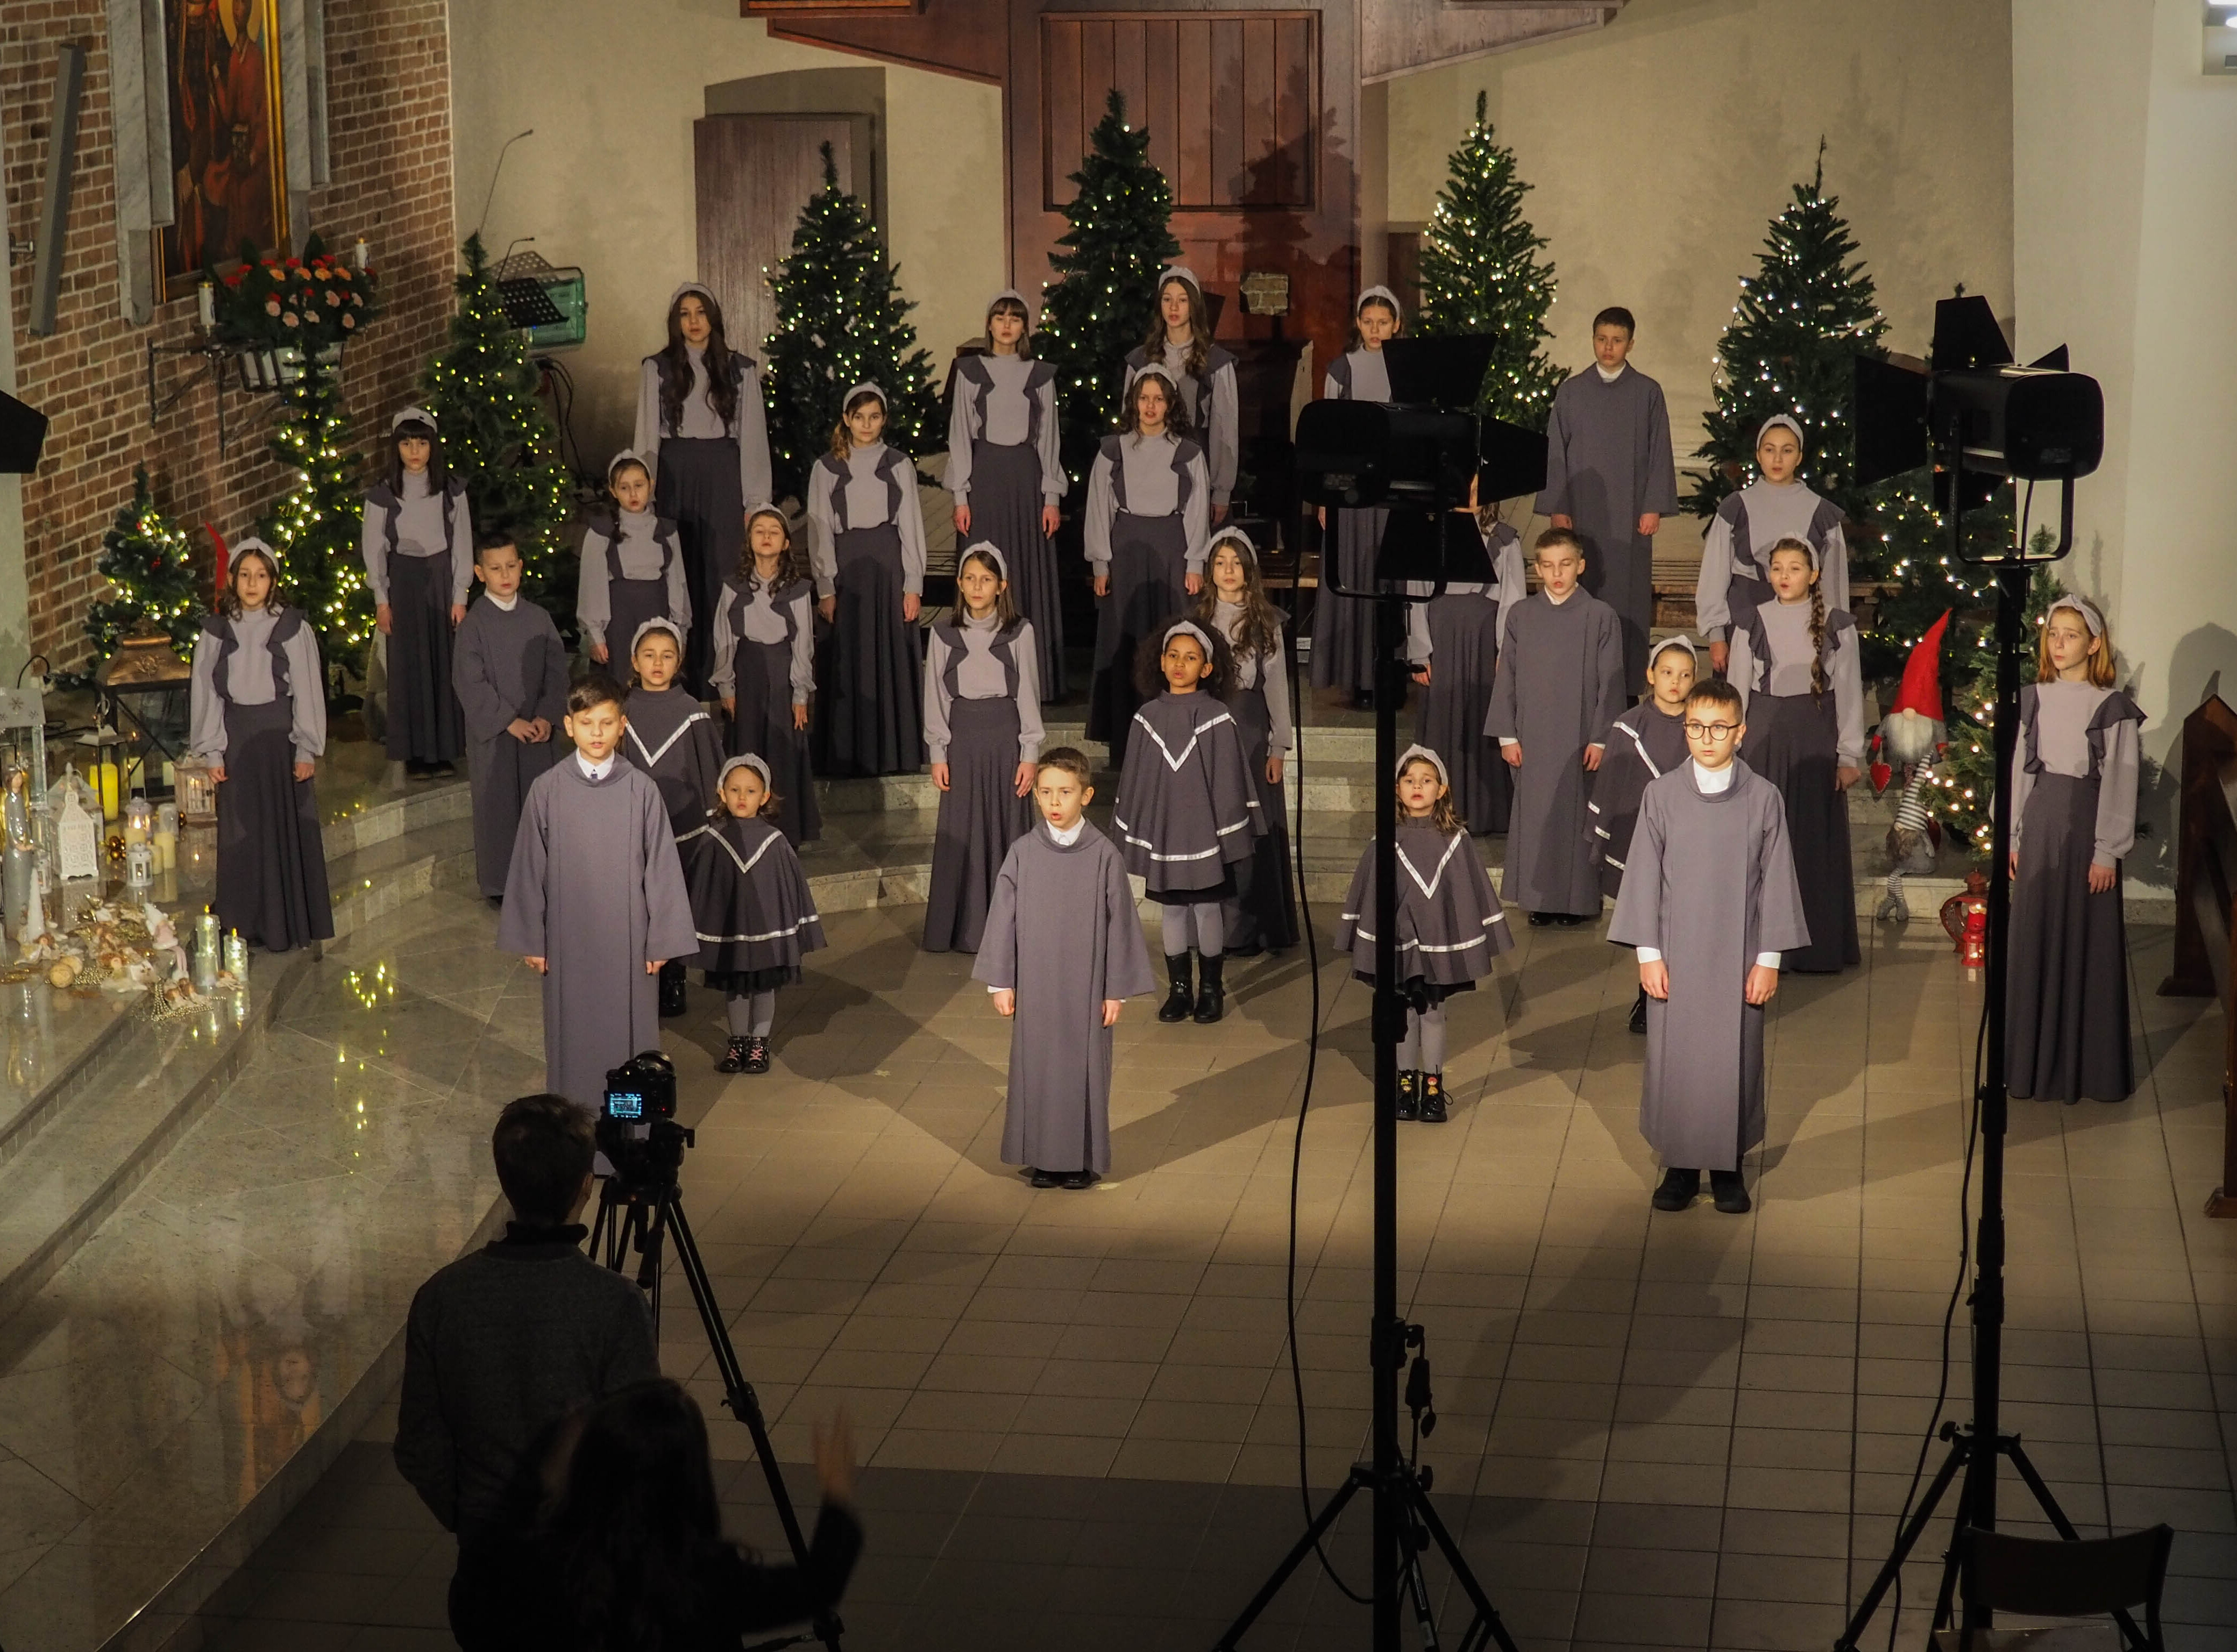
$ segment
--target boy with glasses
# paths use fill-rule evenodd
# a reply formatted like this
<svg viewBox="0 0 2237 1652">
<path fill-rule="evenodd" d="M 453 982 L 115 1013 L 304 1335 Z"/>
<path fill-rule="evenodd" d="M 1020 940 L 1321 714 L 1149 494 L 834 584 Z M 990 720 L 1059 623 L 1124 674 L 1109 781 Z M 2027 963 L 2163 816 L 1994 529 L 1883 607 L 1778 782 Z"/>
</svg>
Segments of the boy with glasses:
<svg viewBox="0 0 2237 1652">
<path fill-rule="evenodd" d="M 1780 954 L 1809 940 L 1780 794 L 1737 758 L 1745 731 L 1739 694 L 1726 681 L 1710 681 L 1695 685 L 1686 703 L 1686 764 L 1648 784 L 1642 797 L 1608 938 L 1636 948 L 1641 986 L 1650 1000 L 1640 1127 L 1666 1168 L 1652 1201 L 1658 1210 L 1681 1211 L 1699 1195 L 1701 1169 L 1708 1169 L 1716 1208 L 1728 1214 L 1745 1214 L 1752 1205 L 1741 1173 L 1742 1159 L 1765 1137 L 1764 1008 L 1778 990 Z"/>
</svg>

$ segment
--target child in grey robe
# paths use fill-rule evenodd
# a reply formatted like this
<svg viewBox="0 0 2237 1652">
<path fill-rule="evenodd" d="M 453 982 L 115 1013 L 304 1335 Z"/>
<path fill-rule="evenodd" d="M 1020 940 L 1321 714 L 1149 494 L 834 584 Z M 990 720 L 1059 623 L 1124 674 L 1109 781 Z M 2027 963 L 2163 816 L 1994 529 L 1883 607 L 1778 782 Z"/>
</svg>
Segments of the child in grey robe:
<svg viewBox="0 0 2237 1652">
<path fill-rule="evenodd" d="M 1336 594 L 1324 578 L 1316 597 L 1312 618 L 1311 676 L 1315 688 L 1349 689 L 1356 706 L 1370 702 L 1376 667 L 1374 604 Z M 1384 286 L 1366 288 L 1356 303 L 1349 349 L 1331 364 L 1323 381 L 1323 398 L 1385 403 L 1391 399 L 1389 377 L 1381 347 L 1401 331 L 1403 313 L 1394 293 Z M 1336 509 L 1332 523 L 1328 509 L 1320 511 L 1323 553 L 1337 582 L 1353 591 L 1372 589 L 1376 563 L 1389 514 L 1385 508 Z"/>
<path fill-rule="evenodd" d="M 379 629 L 386 639 L 387 687 L 386 740 L 389 759 L 404 762 L 415 779 L 447 778 L 465 747 L 459 704 L 452 688 L 454 630 L 463 619 L 472 569 L 472 528 L 464 479 L 451 474 L 444 464 L 433 414 L 416 406 L 403 409 L 393 418 L 386 474 L 364 497 L 360 545 Z"/>
<path fill-rule="evenodd" d="M 2023 688 L 2011 780 L 2013 885 L 2007 1031 L 2007 1077 L 2012 1096 L 2075 1102 L 2085 1096 L 2105 1102 L 2123 1101 L 2135 1089 L 2128 1023 L 2128 970 L 2120 866 L 2135 843 L 2141 713 L 2128 696 L 2115 688 L 2110 630 L 2094 603 L 2062 595 L 2053 602 L 2038 638 L 2039 682 Z"/>
<path fill-rule="evenodd" d="M 1640 1128 L 1666 1169 L 1652 1201 L 1658 1210 L 1682 1210 L 1699 1195 L 1700 1170 L 1708 1169 L 1718 1209 L 1745 1214 L 1751 1203 L 1741 1172 L 1742 1159 L 1765 1138 L 1764 1007 L 1777 990 L 1780 957 L 1809 939 L 1779 793 L 1736 757 L 1746 734 L 1738 694 L 1730 684 L 1712 680 L 1695 686 L 1686 709 L 1690 760 L 1650 783 L 1645 791 L 1608 938 L 1637 949 L 1641 985 L 1650 997 Z"/>
<path fill-rule="evenodd" d="M 1452 582 L 1435 598 L 1427 598 L 1428 585 L 1413 588 L 1427 599 L 1409 604 L 1408 656 L 1417 685 L 1415 742 L 1441 754 L 1450 775 L 1455 807 L 1473 834 L 1503 833 L 1509 828 L 1513 783 L 1509 770 L 1484 730 L 1499 657 L 1514 609 L 1528 596 L 1521 536 L 1508 524 L 1488 511 L 1478 513 L 1478 528 L 1495 575 L 1493 582 Z"/>
<path fill-rule="evenodd" d="M 1697 577 L 1696 615 L 1718 672 L 1726 671 L 1734 609 L 1771 600 L 1767 560 L 1772 547 L 1784 538 L 1798 538 L 1812 546 L 1823 572 L 1823 587 L 1829 609 L 1850 611 L 1848 561 L 1842 510 L 1796 478 L 1802 456 L 1803 431 L 1798 420 L 1781 413 L 1765 420 L 1757 437 L 1758 480 L 1723 499 L 1704 534 L 1702 559 Z"/>
<path fill-rule="evenodd" d="M 665 618 L 688 636 L 694 613 L 676 524 L 650 510 L 651 484 L 643 460 L 625 451 L 610 464 L 607 487 L 615 509 L 586 531 L 580 553 L 577 614 L 585 650 L 593 662 L 620 677 L 628 673 L 627 649 L 638 628 L 650 619 Z"/>
<path fill-rule="evenodd" d="M 1111 1169 L 1109 1116 L 1114 1029 L 1124 998 L 1154 991 L 1155 984 L 1124 859 L 1082 813 L 1092 793 L 1087 761 L 1079 751 L 1066 747 L 1042 754 L 1034 786 L 1040 820 L 1012 846 L 1000 873 L 972 975 L 987 984 L 998 1012 L 1014 1017 L 1001 1155 L 1003 1162 L 1028 1167 L 1035 1187 L 1087 1188 Z"/>
<path fill-rule="evenodd" d="M 517 839 L 497 936 L 498 948 L 521 955 L 542 974 L 546 1088 L 594 1112 L 602 1106 L 607 1072 L 659 1043 L 657 971 L 669 959 L 695 954 L 699 945 L 668 811 L 655 780 L 619 757 L 625 721 L 621 688 L 604 673 L 593 673 L 569 693 L 564 729 L 575 749 L 531 785 Z"/>
<path fill-rule="evenodd" d="M 1587 559 L 1586 588 L 1615 610 L 1622 625 L 1623 682 L 1637 682 L 1644 674 L 1648 634 L 1653 623 L 1653 539 L 1661 518 L 1678 509 L 1670 422 L 1661 387 L 1627 363 L 1636 326 L 1629 311 L 1613 306 L 1595 316 L 1593 334 L 1595 364 L 1567 380 L 1556 391 L 1547 429 L 1548 442 L 1547 479 L 1535 507 L 1557 527 L 1572 529 L 1580 535 Z"/>
<path fill-rule="evenodd" d="M 1590 772 L 1599 767 L 1609 729 L 1623 704 L 1623 635 L 1615 611 L 1579 587 L 1584 563 L 1577 535 L 1556 527 L 1540 535 L 1534 552 L 1542 589 L 1515 606 L 1499 659 L 1484 727 L 1514 773 L 1514 793 L 1500 889 L 1503 898 L 1528 910 L 1532 925 L 1580 925 L 1598 913 L 1601 902 L 1596 847 L 1586 805 Z"/>
<path fill-rule="evenodd" d="M 1602 892 L 1611 900 L 1618 896 L 1641 798 L 1647 785 L 1686 761 L 1688 749 L 1684 727 L 1686 702 L 1697 678 L 1698 656 L 1691 639 L 1679 635 L 1655 644 L 1650 655 L 1646 697 L 1614 721 L 1600 768 L 1594 773 L 1587 810 L 1599 854 Z M 1633 1034 L 1646 1033 L 1647 996 L 1642 987 L 1633 1003 L 1628 1026 Z"/>
<path fill-rule="evenodd" d="M 526 792 L 563 753 L 558 734 L 564 717 L 570 675 L 564 642 L 548 612 L 519 595 L 524 565 L 511 533 L 492 529 L 477 547 L 477 569 L 485 589 L 459 626 L 452 655 L 453 684 L 467 729 L 478 886 L 485 898 L 502 899 Z"/>
<path fill-rule="evenodd" d="M 1206 582 L 1191 611 L 1191 618 L 1227 640 L 1234 668 L 1224 701 L 1236 721 L 1264 830 L 1257 839 L 1252 859 L 1241 875 L 1241 890 L 1225 903 L 1225 956 L 1248 956 L 1293 947 L 1299 939 L 1282 770 L 1297 745 L 1282 612 L 1266 594 L 1256 547 L 1246 532 L 1231 525 L 1213 534 L 1206 564 Z"/>
<path fill-rule="evenodd" d="M 624 704 L 627 722 L 621 754 L 652 779 L 661 793 L 674 837 L 679 841 L 703 824 L 709 801 L 716 794 L 724 757 L 716 725 L 702 704 L 676 683 L 683 664 L 685 643 L 681 633 L 666 621 L 656 619 L 641 625 L 630 642 L 630 657 L 637 679 Z M 670 958 L 663 969 L 659 987 L 660 1013 L 666 1018 L 684 1014 L 689 1006 L 685 968 L 682 959 Z"/>
</svg>

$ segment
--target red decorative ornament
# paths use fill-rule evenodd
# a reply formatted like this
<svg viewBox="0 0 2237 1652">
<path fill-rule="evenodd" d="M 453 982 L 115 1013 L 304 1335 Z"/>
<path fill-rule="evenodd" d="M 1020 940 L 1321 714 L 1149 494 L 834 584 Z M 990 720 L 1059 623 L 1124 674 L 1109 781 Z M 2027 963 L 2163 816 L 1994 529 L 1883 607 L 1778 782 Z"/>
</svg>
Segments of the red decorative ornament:
<svg viewBox="0 0 2237 1652">
<path fill-rule="evenodd" d="M 1968 969 L 1985 966 L 1987 915 L 1987 880 L 1978 871 L 1968 874 L 1965 890 L 1947 898 L 1939 910 L 1939 918 L 1946 932 L 1950 936 L 1962 964 Z"/>
</svg>

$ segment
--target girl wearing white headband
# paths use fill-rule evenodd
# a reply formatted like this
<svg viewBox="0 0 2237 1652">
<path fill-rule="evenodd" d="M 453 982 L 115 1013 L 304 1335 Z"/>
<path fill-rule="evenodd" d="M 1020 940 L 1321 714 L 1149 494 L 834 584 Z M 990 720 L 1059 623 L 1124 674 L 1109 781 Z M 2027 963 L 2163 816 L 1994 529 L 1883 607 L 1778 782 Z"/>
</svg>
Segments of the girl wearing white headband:
<svg viewBox="0 0 2237 1652">
<path fill-rule="evenodd" d="M 464 479 L 452 475 L 444 464 L 434 415 L 418 406 L 407 406 L 393 416 L 385 473 L 363 498 L 361 550 L 379 631 L 386 639 L 387 754 L 417 780 L 451 777 L 465 747 L 463 719 L 452 681 L 453 632 L 463 619 L 473 574 L 472 528 Z"/>
<path fill-rule="evenodd" d="M 1490 582 L 1449 582 L 1439 596 L 1409 605 L 1408 657 L 1416 683 L 1415 740 L 1424 747 L 1445 754 L 1455 805 L 1473 833 L 1503 833 L 1508 830 L 1513 796 L 1513 776 L 1484 733 L 1497 667 L 1514 609 L 1528 596 L 1521 536 L 1497 515 L 1495 506 L 1475 511 L 1477 529 L 1494 576 Z M 1477 503 L 1472 481 L 1469 503 Z"/>
<path fill-rule="evenodd" d="M 999 547 L 985 543 L 971 545 L 958 561 L 956 609 L 930 630 L 927 645 L 924 736 L 940 800 L 922 945 L 927 951 L 978 951 L 999 876 L 1012 844 L 1033 829 L 1032 794 L 1044 734 L 1033 625 L 1020 615 L 1011 596 L 1007 566 Z"/>
<path fill-rule="evenodd" d="M 1033 628 L 1041 686 L 1046 696 L 1060 699 L 1064 692 L 1062 622 L 1053 542 L 1068 482 L 1061 463 L 1055 367 L 1032 358 L 1027 305 L 1020 293 L 1007 288 L 990 300 L 987 319 L 987 351 L 956 357 L 946 484 L 956 500 L 954 519 L 959 543 L 988 542 L 1000 548 L 1008 564 L 1012 598 Z"/>
<path fill-rule="evenodd" d="M 1821 571 L 1823 593 L 1829 609 L 1849 611 L 1848 556 L 1840 508 L 1815 492 L 1797 476 L 1804 457 L 1805 435 L 1800 422 L 1785 413 L 1772 415 L 1759 430 L 1756 444 L 1757 480 L 1723 499 L 1706 533 L 1696 592 L 1697 619 L 1708 642 L 1712 665 L 1720 675 L 1726 669 L 1737 612 L 1746 605 L 1769 600 L 1768 561 L 1772 548 L 1784 538 L 1797 538 L 1809 545 Z"/>
<path fill-rule="evenodd" d="M 822 615 L 834 629 L 821 668 L 815 738 L 821 772 L 835 776 L 871 776 L 915 772 L 922 764 L 919 613 L 926 568 L 926 542 L 913 461 L 882 439 L 888 413 L 886 395 L 877 385 L 862 382 L 847 392 L 828 451 L 813 464 L 807 487 L 810 556 Z"/>
<path fill-rule="evenodd" d="M 2142 712 L 2115 684 L 2114 643 L 2101 610 L 2084 598 L 2062 594 L 2051 605 L 2038 636 L 2038 681 L 2022 688 L 2011 783 L 2013 885 L 2007 1052 L 2008 1081 L 2013 1096 L 2067 1101 L 2123 1101 L 2135 1089 L 2128 1016 L 2128 970 L 2120 864 L 2135 844 Z"/>
<path fill-rule="evenodd" d="M 646 463 L 634 451 L 624 450 L 609 464 L 606 489 L 613 508 L 586 531 L 580 551 L 577 615 L 591 658 L 625 681 L 630 643 L 640 625 L 656 617 L 667 619 L 686 638 L 690 635 L 693 602 L 676 525 L 651 510 L 652 482 Z"/>
<path fill-rule="evenodd" d="M 703 809 L 698 825 L 679 843 L 699 951 L 691 960 L 704 971 L 707 986 L 724 994 L 729 1039 L 716 1071 L 761 1075 L 769 1071 L 776 991 L 801 980 L 802 956 L 825 945 L 817 908 L 798 859 L 776 821 L 782 805 L 771 787 L 770 767 L 762 757 L 749 754 L 730 757 L 719 770 L 710 806 Z"/>
<path fill-rule="evenodd" d="M 1600 767 L 1592 774 L 1587 813 L 1600 866 L 1602 891 L 1612 900 L 1619 896 L 1645 791 L 1654 780 L 1683 768 L 1690 755 L 1686 733 L 1686 700 L 1703 668 L 1693 639 L 1681 635 L 1663 639 L 1650 648 L 1645 697 L 1613 721 Z M 1642 984 L 1633 1003 L 1629 1023 L 1632 1032 L 1644 1036 L 1647 1028 L 1646 996 Z"/>
<path fill-rule="evenodd" d="M 1356 708 L 1371 705 L 1376 667 L 1373 605 L 1334 595 L 1324 579 L 1314 609 L 1311 658 L 1313 687 L 1349 690 Z M 1330 365 L 1323 385 L 1323 398 L 1382 403 L 1392 398 L 1389 373 L 1382 352 L 1383 344 L 1401 332 L 1404 316 L 1396 296 L 1388 287 L 1372 286 L 1362 293 L 1355 306 L 1350 350 Z M 1324 531 L 1323 556 L 1331 559 L 1336 581 L 1351 590 L 1369 588 L 1388 512 L 1381 508 L 1336 510 L 1331 543 L 1329 510 L 1321 508 L 1316 518 Z"/>
<path fill-rule="evenodd" d="M 1113 761 L 1123 765 L 1141 691 L 1136 686 L 1136 656 L 1144 641 L 1200 590 L 1209 522 L 1210 486 L 1202 449 L 1190 437 L 1186 400 L 1177 393 L 1174 373 L 1153 362 L 1131 376 L 1118 433 L 1104 438 L 1091 470 L 1082 538 L 1099 610 L 1087 726 L 1088 738 L 1107 741 Z"/>
<path fill-rule="evenodd" d="M 812 780 L 808 737 L 814 688 L 814 592 L 793 545 L 789 521 L 775 505 L 756 503 L 745 515 L 744 549 L 739 568 L 723 585 L 715 620 L 711 684 L 728 721 L 725 748 L 734 755 L 751 754 L 769 764 L 774 790 L 782 798 L 777 822 L 794 847 L 819 836 L 821 821 Z"/>
<path fill-rule="evenodd" d="M 625 724 L 620 754 L 656 783 L 668 814 L 671 833 L 679 844 L 703 823 L 709 799 L 714 794 L 724 757 L 717 727 L 700 701 L 679 684 L 683 660 L 683 633 L 667 618 L 655 617 L 642 623 L 630 640 L 627 658 L 637 679 L 624 702 Z M 659 1007 L 662 1017 L 682 1016 L 687 1008 L 685 963 L 671 958 L 660 971 Z"/>
<path fill-rule="evenodd" d="M 1237 473 L 1239 456 L 1239 403 L 1236 357 L 1213 341 L 1213 319 L 1198 279 L 1187 267 L 1175 266 L 1161 273 L 1157 289 L 1157 312 L 1143 344 L 1125 357 L 1124 386 L 1129 390 L 1144 368 L 1156 363 L 1166 370 L 1187 412 L 1189 426 L 1205 452 L 1211 488 L 1209 519 L 1214 525 L 1224 520 Z"/>
<path fill-rule="evenodd" d="M 1296 945 L 1298 936 L 1282 779 L 1284 761 L 1296 745 L 1282 613 L 1266 595 L 1255 545 L 1240 528 L 1226 528 L 1211 536 L 1205 585 L 1190 612 L 1199 626 L 1219 634 L 1231 648 L 1234 667 L 1224 700 L 1243 737 L 1246 760 L 1265 828 L 1237 892 L 1224 905 L 1226 950 L 1229 955 L 1252 956 L 1264 950 L 1283 951 Z"/>
<path fill-rule="evenodd" d="M 683 681 L 696 694 L 709 692 L 713 620 L 722 582 L 741 556 L 743 507 L 772 496 L 772 472 L 763 395 L 756 362 L 729 346 L 721 307 L 709 286 L 693 280 L 677 286 L 668 305 L 665 346 L 642 361 L 633 447 L 655 479 L 654 510 L 676 525 L 691 599 Z"/>
<path fill-rule="evenodd" d="M 1143 643 L 1137 662 L 1140 706 L 1113 807 L 1114 831 L 1129 872 L 1144 878 L 1147 892 L 1160 905 L 1170 992 L 1158 1016 L 1162 1022 L 1216 1023 L 1224 1016 L 1224 903 L 1237 893 L 1240 872 L 1253 858 L 1255 839 L 1266 829 L 1234 718 L 1222 701 L 1234 670 L 1231 654 L 1217 631 L 1185 619 L 1165 625 Z M 1191 946 L 1201 961 L 1200 989 L 1191 997 Z"/>
</svg>

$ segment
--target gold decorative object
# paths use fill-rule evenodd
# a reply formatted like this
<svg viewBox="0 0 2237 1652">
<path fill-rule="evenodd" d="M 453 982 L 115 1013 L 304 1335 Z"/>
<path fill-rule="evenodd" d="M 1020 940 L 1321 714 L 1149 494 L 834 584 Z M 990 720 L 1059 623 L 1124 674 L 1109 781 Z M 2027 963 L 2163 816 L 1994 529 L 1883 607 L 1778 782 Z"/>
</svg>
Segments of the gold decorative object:
<svg viewBox="0 0 2237 1652">
<path fill-rule="evenodd" d="M 162 630 L 144 622 L 139 629 L 119 639 L 115 651 L 96 673 L 96 682 L 102 688 L 188 682 L 192 676 L 192 666 L 180 658 L 168 638 Z"/>
</svg>

